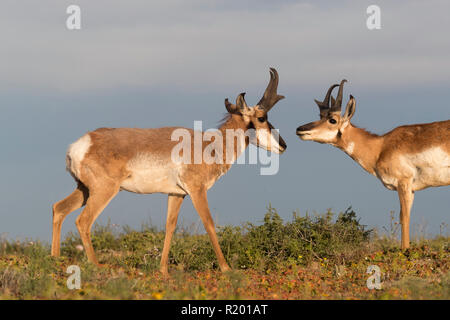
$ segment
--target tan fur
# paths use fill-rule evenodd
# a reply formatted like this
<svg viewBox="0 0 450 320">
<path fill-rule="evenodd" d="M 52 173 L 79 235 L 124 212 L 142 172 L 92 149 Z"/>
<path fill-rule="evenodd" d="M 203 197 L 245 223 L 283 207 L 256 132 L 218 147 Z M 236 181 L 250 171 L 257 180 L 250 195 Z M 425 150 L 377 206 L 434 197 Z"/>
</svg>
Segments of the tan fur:
<svg viewBox="0 0 450 320">
<path fill-rule="evenodd" d="M 450 120 L 430 123 L 401 126 L 381 136 L 375 135 L 354 126 L 350 122 L 355 106 L 355 100 L 351 97 L 345 114 L 341 117 L 340 112 L 326 112 L 322 114 L 321 120 L 297 128 L 297 135 L 303 140 L 309 140 L 333 145 L 341 149 L 357 162 L 367 171 L 381 180 L 385 187 L 398 192 L 401 208 L 400 218 L 402 226 L 402 249 L 409 248 L 409 219 L 415 191 L 421 190 L 426 188 L 450 185 Z M 353 110 L 347 118 L 347 110 Z M 330 123 L 330 119 L 334 119 L 336 124 Z"/>
<path fill-rule="evenodd" d="M 172 162 L 172 149 L 180 142 L 171 140 L 172 133 L 179 127 L 167 127 L 155 129 L 121 128 L 102 128 L 89 132 L 69 147 L 66 158 L 68 170 L 78 183 L 78 187 L 71 195 L 53 205 L 53 225 L 52 256 L 60 256 L 60 233 L 63 220 L 71 212 L 86 205 L 76 222 L 88 259 L 92 262 L 98 264 L 90 237 L 91 226 L 114 196 L 121 190 L 145 194 L 158 192 L 168 194 L 168 202 L 166 232 L 160 270 L 166 276 L 168 271 L 168 256 L 172 235 L 174 231 L 182 201 L 186 195 L 190 196 L 194 206 L 200 217 L 209 236 L 222 271 L 230 270 L 220 248 L 207 202 L 207 190 L 230 169 L 231 163 L 226 163 L 227 129 L 243 129 L 236 138 L 245 142 L 240 150 L 236 142 L 231 153 L 234 160 L 241 154 L 251 141 L 243 134 L 251 126 L 258 130 L 270 132 L 272 126 L 266 119 L 267 111 L 274 105 L 267 102 L 276 92 L 275 79 L 278 84 L 278 75 L 271 75 L 271 80 L 265 95 L 266 111 L 259 106 L 247 107 L 242 93 L 238 98 L 237 105 L 225 104 L 230 113 L 218 130 L 222 132 L 224 148 L 222 163 L 204 163 L 194 164 L 194 130 L 187 129 L 191 136 L 191 164 Z M 286 147 L 282 141 L 281 145 L 274 145 L 267 147 L 276 152 L 283 152 Z M 202 152 L 210 142 L 203 140 Z M 256 136 L 255 145 L 263 143 Z M 257 117 L 265 117 L 262 123 Z"/>
</svg>

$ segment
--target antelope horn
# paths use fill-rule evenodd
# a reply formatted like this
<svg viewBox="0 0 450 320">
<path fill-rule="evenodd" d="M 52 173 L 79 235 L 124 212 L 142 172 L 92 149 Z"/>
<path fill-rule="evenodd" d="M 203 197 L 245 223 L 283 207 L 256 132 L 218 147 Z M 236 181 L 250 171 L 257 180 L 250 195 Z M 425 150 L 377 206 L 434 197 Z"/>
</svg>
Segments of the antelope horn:
<svg viewBox="0 0 450 320">
<path fill-rule="evenodd" d="M 284 95 L 279 95 L 277 94 L 277 90 L 279 79 L 278 73 L 277 73 L 276 69 L 272 68 L 270 68 L 270 80 L 268 85 L 265 91 L 263 96 L 257 105 L 262 109 L 267 112 L 280 100 L 286 97 L 282 96 Z"/>
<path fill-rule="evenodd" d="M 321 112 L 330 108 L 330 96 L 333 102 L 334 101 L 333 97 L 331 95 L 332 92 L 335 87 L 339 86 L 338 84 L 334 84 L 329 88 L 323 101 L 322 102 L 315 99 L 314 100 L 318 106 Z"/>
<path fill-rule="evenodd" d="M 338 96 L 337 94 L 336 100 L 333 106 L 331 106 L 330 111 L 332 112 L 336 112 L 341 111 L 343 95 L 343 87 L 345 82 L 347 82 L 347 80 L 345 79 L 343 79 L 340 84 L 339 87 Z"/>
</svg>

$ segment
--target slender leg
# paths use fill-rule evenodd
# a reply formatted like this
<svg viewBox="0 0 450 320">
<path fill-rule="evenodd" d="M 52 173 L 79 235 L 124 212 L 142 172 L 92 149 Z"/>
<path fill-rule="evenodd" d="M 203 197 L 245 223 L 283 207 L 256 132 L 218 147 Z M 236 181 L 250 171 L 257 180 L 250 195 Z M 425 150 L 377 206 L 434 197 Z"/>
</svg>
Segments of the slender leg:
<svg viewBox="0 0 450 320">
<path fill-rule="evenodd" d="M 53 205 L 53 221 L 52 244 L 51 255 L 57 257 L 60 255 L 60 236 L 62 224 L 67 215 L 76 210 L 82 207 L 86 202 L 88 198 L 88 190 L 83 184 L 79 183 L 77 188 L 69 196 Z"/>
<path fill-rule="evenodd" d="M 95 255 L 90 236 L 92 225 L 107 205 L 118 192 L 119 190 L 119 186 L 102 183 L 98 187 L 89 189 L 90 193 L 86 206 L 77 219 L 76 224 L 79 232 L 89 261 L 97 265 L 100 265 Z"/>
<path fill-rule="evenodd" d="M 169 194 L 168 199 L 167 217 L 166 226 L 166 231 L 161 261 L 160 268 L 161 273 L 166 276 L 168 273 L 168 258 L 172 236 L 176 226 L 179 211 L 182 203 L 185 196 L 181 195 Z"/>
<path fill-rule="evenodd" d="M 230 270 L 230 268 L 227 263 L 224 257 L 219 244 L 215 230 L 214 223 L 209 210 L 207 198 L 206 190 L 202 189 L 203 190 L 198 190 L 190 194 L 193 204 L 200 217 L 209 236 L 218 260 L 219 266 L 222 272 Z"/>
<path fill-rule="evenodd" d="M 402 250 L 409 248 L 410 244 L 409 234 L 410 216 L 410 212 L 414 199 L 414 194 L 411 188 L 411 184 L 409 181 L 404 183 L 399 183 L 398 189 L 398 193 L 399 197 L 401 210 L 400 215 L 400 219 L 402 231 L 401 246 Z"/>
</svg>

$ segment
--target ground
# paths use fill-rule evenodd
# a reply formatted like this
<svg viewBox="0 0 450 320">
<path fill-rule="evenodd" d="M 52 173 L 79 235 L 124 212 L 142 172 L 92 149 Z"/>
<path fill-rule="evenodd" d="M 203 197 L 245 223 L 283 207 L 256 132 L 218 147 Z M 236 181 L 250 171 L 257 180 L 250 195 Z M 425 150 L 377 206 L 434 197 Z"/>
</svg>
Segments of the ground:
<svg viewBox="0 0 450 320">
<path fill-rule="evenodd" d="M 219 236 L 225 256 L 233 268 L 231 272 L 221 273 L 217 268 L 213 251 L 205 234 L 196 235 L 182 230 L 177 232 L 171 249 L 169 279 L 165 278 L 158 272 L 158 268 L 164 233 L 151 227 L 136 231 L 126 228 L 121 232 L 114 232 L 112 225 L 96 227 L 93 240 L 99 259 L 106 266 L 98 268 L 87 261 L 78 237 L 70 233 L 63 242 L 61 258 L 50 257 L 49 244 L 31 241 L 13 242 L 4 241 L 0 243 L 0 299 L 450 299 L 450 260 L 449 237 L 440 235 L 433 238 L 416 240 L 408 251 L 400 250 L 397 239 L 386 236 L 377 236 L 360 225 L 353 212 L 341 214 L 335 222 L 331 213 L 314 217 L 294 217 L 292 222 L 284 223 L 273 210 L 265 215 L 264 223 L 259 226 L 248 224 L 244 227 L 219 227 Z M 66 282 L 74 283 L 67 269 L 71 265 L 80 266 L 80 289 L 69 289 Z M 374 285 L 375 274 L 367 272 L 369 266 L 378 266 L 380 289 L 368 289 L 368 283 Z"/>
</svg>

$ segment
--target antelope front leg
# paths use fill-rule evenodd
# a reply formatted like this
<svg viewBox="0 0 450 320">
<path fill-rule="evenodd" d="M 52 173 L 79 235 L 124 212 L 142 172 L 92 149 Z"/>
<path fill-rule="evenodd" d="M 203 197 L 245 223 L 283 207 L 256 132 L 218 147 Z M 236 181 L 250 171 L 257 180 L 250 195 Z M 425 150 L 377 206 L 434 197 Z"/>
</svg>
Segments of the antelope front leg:
<svg viewBox="0 0 450 320">
<path fill-rule="evenodd" d="M 219 266 L 222 272 L 229 271 L 230 269 L 224 257 L 218 241 L 217 236 L 215 230 L 214 223 L 209 210 L 206 191 L 205 189 L 204 189 L 190 193 L 193 204 L 201 219 L 208 234 L 217 258 L 218 260 Z"/>
<path fill-rule="evenodd" d="M 179 211 L 182 203 L 185 196 L 183 195 L 179 195 L 169 194 L 168 199 L 167 217 L 166 226 L 166 231 L 164 243 L 161 260 L 160 267 L 160 272 L 166 277 L 168 273 L 168 258 L 172 236 L 176 226 Z"/>
<path fill-rule="evenodd" d="M 411 184 L 409 181 L 404 183 L 399 183 L 398 189 L 398 193 L 399 197 L 401 210 L 400 215 L 400 219 L 402 231 L 401 240 L 401 247 L 403 250 L 409 248 L 410 244 L 409 234 L 410 216 L 410 212 L 414 199 L 414 194 L 411 188 Z"/>
</svg>

